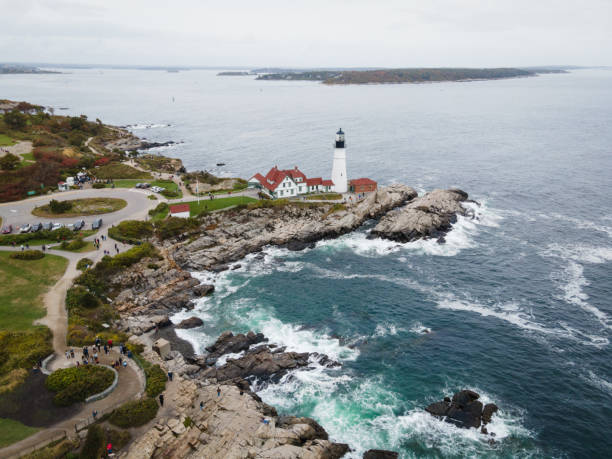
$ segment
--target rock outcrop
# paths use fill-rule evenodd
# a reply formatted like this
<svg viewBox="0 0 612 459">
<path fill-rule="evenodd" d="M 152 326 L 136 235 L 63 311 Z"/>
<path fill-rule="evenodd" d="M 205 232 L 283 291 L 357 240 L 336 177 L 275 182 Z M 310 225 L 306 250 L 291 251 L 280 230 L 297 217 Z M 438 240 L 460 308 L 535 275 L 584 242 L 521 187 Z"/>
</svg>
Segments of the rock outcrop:
<svg viewBox="0 0 612 459">
<path fill-rule="evenodd" d="M 363 459 L 397 459 L 400 455 L 396 452 L 388 451 L 386 450 L 370 449 L 363 454 Z"/>
<path fill-rule="evenodd" d="M 430 404 L 425 410 L 436 417 L 442 418 L 447 422 L 454 424 L 459 427 L 466 428 L 477 428 L 490 422 L 492 416 L 499 408 L 493 403 L 484 406 L 478 399 L 480 398 L 479 394 L 470 390 L 463 390 L 453 395 L 452 400 L 447 397 L 443 401 Z"/>
<path fill-rule="evenodd" d="M 336 237 L 354 230 L 368 219 L 376 218 L 416 197 L 418 193 L 413 189 L 403 185 L 393 185 L 388 187 L 382 187 L 357 203 L 339 206 L 332 204 L 315 204 L 311 206 L 307 203 L 237 211 L 232 214 L 226 213 L 221 221 L 220 216 L 212 215 L 206 218 L 202 226 L 206 229 L 201 237 L 190 243 L 171 247 L 174 260 L 185 269 L 218 271 L 228 269 L 227 263 L 239 260 L 248 254 L 260 251 L 266 245 L 286 246 L 293 250 L 300 250 L 321 239 Z"/>
<path fill-rule="evenodd" d="M 437 189 L 430 192 L 421 197 L 414 199 L 404 206 L 388 213 L 383 217 L 371 232 L 371 237 L 380 237 L 400 242 L 409 242 L 417 239 L 428 238 L 437 238 L 440 242 L 444 242 L 444 234 L 451 229 L 451 225 L 457 221 L 457 215 L 469 215 L 468 209 L 460 204 L 468 200 L 468 194 L 458 189 L 444 190 Z"/>
<path fill-rule="evenodd" d="M 187 380 L 177 377 L 172 392 L 166 395 L 166 406 L 175 408 L 173 416 L 158 418 L 157 423 L 134 441 L 120 457 L 146 459 L 155 457 L 182 458 L 236 459 L 240 458 L 263 459 L 296 459 L 301 458 L 324 459 L 338 459 L 349 451 L 348 445 L 329 441 L 325 431 L 313 420 L 304 418 L 280 417 L 270 413 L 269 407 L 249 394 L 232 385 L 208 385 L 199 381 Z"/>
<path fill-rule="evenodd" d="M 183 329 L 189 329 L 198 327 L 203 325 L 203 320 L 197 317 L 191 317 L 181 321 L 177 326 L 176 324 L 176 328 Z"/>
<path fill-rule="evenodd" d="M 262 343 L 268 340 L 260 333 L 253 333 L 234 335 L 230 332 L 224 332 L 215 343 L 207 348 L 210 353 L 198 361 L 203 370 L 199 377 L 219 382 L 232 381 L 248 389 L 248 385 L 242 385 L 242 380 L 256 379 L 260 383 L 270 381 L 278 382 L 289 371 L 308 366 L 311 361 L 316 361 L 320 364 L 331 367 L 340 365 L 324 355 L 313 353 L 286 352 L 284 348 Z M 223 365 L 218 365 L 220 358 L 227 354 L 237 355 L 233 358 L 227 358 Z"/>
</svg>

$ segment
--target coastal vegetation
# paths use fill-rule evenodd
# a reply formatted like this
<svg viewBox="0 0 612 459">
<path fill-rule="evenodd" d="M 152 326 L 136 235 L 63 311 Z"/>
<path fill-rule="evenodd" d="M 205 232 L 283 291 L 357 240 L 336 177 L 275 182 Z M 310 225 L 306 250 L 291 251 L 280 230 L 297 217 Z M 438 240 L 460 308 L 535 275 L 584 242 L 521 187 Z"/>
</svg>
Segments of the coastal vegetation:
<svg viewBox="0 0 612 459">
<path fill-rule="evenodd" d="M 89 241 L 85 241 L 79 237 L 70 242 L 64 241 L 60 244 L 59 248 L 62 250 L 81 253 L 82 252 L 86 252 L 94 250 L 94 246 L 93 242 Z"/>
<path fill-rule="evenodd" d="M 7 446 L 28 437 L 40 430 L 39 428 L 27 426 L 15 420 L 0 418 L 0 448 Z"/>
<path fill-rule="evenodd" d="M 152 222 L 156 222 L 162 220 L 167 217 L 167 216 L 169 212 L 169 207 L 167 203 L 163 202 L 160 202 L 155 208 L 150 210 L 149 213 Z"/>
<path fill-rule="evenodd" d="M 147 423 L 154 418 L 158 410 L 158 405 L 155 399 L 147 397 L 145 397 L 138 400 L 128 402 L 116 409 L 111 415 L 109 419 L 110 423 L 119 427 L 125 428 L 136 427 L 143 425 Z"/>
<path fill-rule="evenodd" d="M 208 212 L 224 209 L 235 206 L 248 204 L 256 202 L 256 199 L 245 196 L 232 196 L 232 197 L 209 199 L 201 199 L 200 202 L 194 201 L 182 203 L 185 204 L 189 204 L 190 208 L 190 216 L 196 216 Z"/>
<path fill-rule="evenodd" d="M 23 250 L 25 251 L 13 252 L 10 254 L 10 258 L 20 260 L 36 260 L 41 259 L 46 255 L 42 251 L 38 250 Z"/>
<path fill-rule="evenodd" d="M 184 171 L 181 160 L 160 155 L 144 154 L 136 157 L 136 163 L 143 168 L 153 171 L 158 172 L 176 173 L 182 170 Z"/>
<path fill-rule="evenodd" d="M 34 245 L 51 244 L 59 242 L 71 240 L 78 237 L 87 237 L 97 232 L 93 230 L 84 230 L 76 232 L 66 228 L 61 228 L 53 231 L 45 230 L 33 233 L 20 233 L 16 234 L 0 235 L 0 246 L 5 245 L 18 244 L 16 245 L 25 244 Z"/>
<path fill-rule="evenodd" d="M 342 195 L 337 193 L 322 193 L 324 194 L 319 194 L 307 195 L 306 198 L 308 200 L 338 200 L 342 199 Z"/>
<path fill-rule="evenodd" d="M 407 68 L 405 69 L 348 70 L 289 71 L 258 75 L 257 80 L 302 80 L 321 81 L 325 84 L 365 84 L 398 83 L 416 83 L 450 81 L 461 81 L 511 78 L 533 76 L 544 72 L 537 69 L 532 70 L 516 68 Z M 553 70 L 546 70 L 547 74 Z"/>
<path fill-rule="evenodd" d="M 200 224 L 198 220 L 192 217 L 188 218 L 170 217 L 164 220 L 158 221 L 155 225 L 155 233 L 160 240 L 163 240 L 180 235 L 191 230 L 195 230 L 199 228 Z"/>
<path fill-rule="evenodd" d="M 54 403 L 61 406 L 65 406 L 84 401 L 87 397 L 101 392 L 110 386 L 114 379 L 114 373 L 106 367 L 95 365 L 81 365 L 83 366 L 59 369 L 53 372 L 45 381 L 45 386 L 51 391 L 56 393 L 54 399 Z"/>
<path fill-rule="evenodd" d="M 83 271 L 88 268 L 88 267 L 93 265 L 93 261 L 91 259 L 87 258 L 81 258 L 77 263 L 76 268 L 79 270 Z"/>
<path fill-rule="evenodd" d="M 108 236 L 111 238 L 121 242 L 132 244 L 140 244 L 145 239 L 152 236 L 154 231 L 153 224 L 147 221 L 133 220 L 124 220 L 116 226 L 113 226 L 108 229 Z"/>
<path fill-rule="evenodd" d="M 165 373 L 158 364 L 152 365 L 145 360 L 144 361 L 149 365 L 145 368 L 146 382 L 146 394 L 150 397 L 156 397 L 164 391 L 166 387 L 166 382 L 167 378 Z"/>
<path fill-rule="evenodd" d="M 108 163 L 97 167 L 93 169 L 93 173 L 97 179 L 151 179 L 152 177 L 150 173 L 140 170 L 126 164 L 115 162 L 110 162 Z"/>
<path fill-rule="evenodd" d="M 65 217 L 72 217 L 96 215 L 114 212 L 127 206 L 127 202 L 123 199 L 115 198 L 83 198 L 85 199 L 64 200 L 62 201 L 52 200 L 46 205 L 36 207 L 32 210 L 32 214 L 40 217 L 51 218 L 58 216 Z"/>
</svg>

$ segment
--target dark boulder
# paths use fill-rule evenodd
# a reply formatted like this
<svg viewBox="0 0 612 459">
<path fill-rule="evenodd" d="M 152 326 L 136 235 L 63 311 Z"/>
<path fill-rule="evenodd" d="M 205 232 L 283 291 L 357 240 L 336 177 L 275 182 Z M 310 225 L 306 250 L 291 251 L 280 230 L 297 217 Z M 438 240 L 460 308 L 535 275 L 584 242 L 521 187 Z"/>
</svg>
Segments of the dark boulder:
<svg viewBox="0 0 612 459">
<path fill-rule="evenodd" d="M 370 449 L 363 454 L 363 459 L 397 459 L 400 455 L 396 452 L 376 449 Z"/>
<path fill-rule="evenodd" d="M 266 340 L 263 334 L 260 333 L 256 334 L 251 331 L 245 335 L 243 334 L 233 335 L 233 333 L 227 331 L 222 333 L 214 344 L 206 348 L 209 353 L 209 358 L 217 358 L 225 354 L 232 353 L 238 353 L 247 350 L 251 345 L 260 343 Z"/>
<path fill-rule="evenodd" d="M 217 273 L 228 270 L 229 268 L 230 267 L 226 264 L 219 264 L 210 267 L 210 271 Z"/>
<path fill-rule="evenodd" d="M 491 416 L 498 410 L 496 404 L 488 404 L 483 408 L 483 404 L 478 400 L 480 396 L 476 392 L 469 390 L 463 390 L 453 395 L 452 400 L 445 396 L 444 401 L 430 404 L 425 410 L 434 416 L 442 418 L 447 422 L 452 423 L 459 427 L 466 428 L 479 427 L 483 424 L 487 424 L 491 420 Z"/>
<path fill-rule="evenodd" d="M 191 317 L 189 318 L 184 320 L 179 323 L 176 327 L 176 328 L 183 329 L 189 329 L 198 327 L 203 325 L 204 322 L 200 318 L 196 317 Z"/>
<path fill-rule="evenodd" d="M 286 248 L 291 251 L 299 251 L 303 250 L 307 248 L 314 248 L 316 244 L 313 242 L 309 242 L 297 240 L 292 240 L 285 245 Z"/>
<path fill-rule="evenodd" d="M 193 290 L 194 294 L 198 296 L 205 296 L 214 292 L 214 285 L 210 285 L 202 284 L 194 287 Z"/>
</svg>

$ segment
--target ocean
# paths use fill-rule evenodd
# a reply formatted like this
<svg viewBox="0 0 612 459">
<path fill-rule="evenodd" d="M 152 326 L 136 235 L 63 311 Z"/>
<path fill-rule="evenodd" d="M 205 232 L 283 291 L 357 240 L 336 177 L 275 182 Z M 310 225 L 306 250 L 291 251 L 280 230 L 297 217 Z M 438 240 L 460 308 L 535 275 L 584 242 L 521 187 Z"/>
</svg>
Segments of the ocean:
<svg viewBox="0 0 612 459">
<path fill-rule="evenodd" d="M 612 354 L 610 346 L 612 315 L 612 71 L 579 69 L 570 73 L 506 80 L 404 85 L 327 86 L 314 82 L 255 81 L 253 77 L 217 77 L 213 70 L 170 72 L 143 70 L 71 69 L 64 74 L 0 76 L 0 97 L 53 106 L 58 114 L 83 114 L 129 128 L 152 141 L 174 140 L 180 143 L 156 151 L 181 158 L 188 169 L 205 169 L 219 175 L 248 177 L 276 165 L 285 169 L 297 165 L 308 175 L 330 178 L 334 133 L 341 127 L 346 132 L 348 176 L 373 178 L 383 185 L 401 181 L 422 193 L 435 188 L 460 187 L 479 203 L 476 220 L 460 217 L 442 245 L 430 240 L 403 244 L 366 238 L 373 221 L 355 232 L 298 253 L 269 247 L 263 260 L 248 256 L 239 269 L 214 275 L 194 273 L 217 286 L 213 296 L 199 300 L 193 312 L 176 314 L 175 321 L 196 314 L 206 322 L 202 328 L 178 332 L 201 351 L 224 330 L 260 332 L 291 350 L 322 352 L 342 363 L 337 370 L 317 366 L 287 375 L 280 383 L 256 386 L 262 398 L 283 413 L 311 416 L 320 422 L 334 440 L 349 443 L 356 458 L 369 448 L 395 449 L 403 457 L 607 457 L 612 446 Z M 501 407 L 488 430 L 496 434 L 493 445 L 475 429 L 460 429 L 430 417 L 422 408 L 467 387 Z"/>
</svg>

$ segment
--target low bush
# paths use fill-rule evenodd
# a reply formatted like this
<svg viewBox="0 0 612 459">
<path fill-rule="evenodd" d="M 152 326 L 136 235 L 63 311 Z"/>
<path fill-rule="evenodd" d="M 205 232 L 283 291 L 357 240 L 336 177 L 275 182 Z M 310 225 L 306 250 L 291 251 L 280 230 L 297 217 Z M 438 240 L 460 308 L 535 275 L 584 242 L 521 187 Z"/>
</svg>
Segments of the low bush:
<svg viewBox="0 0 612 459">
<path fill-rule="evenodd" d="M 36 327 L 31 330 L 18 332 L 4 331 L 0 331 L 0 375 L 4 375 L 17 368 L 31 369 L 34 365 L 52 353 L 51 339 L 52 335 L 50 331 L 47 327 Z"/>
<path fill-rule="evenodd" d="M 142 240 L 153 235 L 153 227 L 152 223 L 138 220 L 127 220 L 120 223 L 119 224 L 108 229 L 108 236 L 118 241 L 133 244 L 139 243 Z"/>
<path fill-rule="evenodd" d="M 28 371 L 23 368 L 17 368 L 12 370 L 7 374 L 0 377 L 0 394 L 11 391 L 23 383 L 26 379 L 28 375 Z"/>
<path fill-rule="evenodd" d="M 80 459 L 98 459 L 104 454 L 105 440 L 103 429 L 98 425 L 94 424 L 89 427 L 83 448 L 82 449 L 80 455 Z"/>
<path fill-rule="evenodd" d="M 155 418 L 158 410 L 158 405 L 155 399 L 149 398 L 148 397 L 133 401 L 128 402 L 116 409 L 109 418 L 109 422 L 116 426 L 124 428 L 137 427 L 145 424 Z"/>
<path fill-rule="evenodd" d="M 60 245 L 60 250 L 76 251 L 86 246 L 88 244 L 81 238 L 79 237 L 69 242 L 67 241 L 63 241 Z"/>
<path fill-rule="evenodd" d="M 66 306 L 68 310 L 82 307 L 88 309 L 92 309 L 100 306 L 101 302 L 99 298 L 82 286 L 72 286 L 67 292 L 66 295 Z"/>
<path fill-rule="evenodd" d="M 165 389 L 166 385 L 166 374 L 161 368 L 158 364 L 157 364 L 150 367 L 145 370 L 146 380 L 146 391 L 147 395 L 151 397 L 155 397 L 162 393 Z"/>
<path fill-rule="evenodd" d="M 22 251 L 16 252 L 10 254 L 10 258 L 24 260 L 35 260 L 43 258 L 46 255 L 42 251 L 38 250 L 26 250 Z"/>
<path fill-rule="evenodd" d="M 54 398 L 54 403 L 61 406 L 65 406 L 84 401 L 88 397 L 103 391 L 111 385 L 114 379 L 114 373 L 107 368 L 95 365 L 81 365 L 83 366 L 60 369 L 49 375 L 45 382 L 45 386 L 50 390 L 57 393 Z"/>
<path fill-rule="evenodd" d="M 180 196 L 180 193 L 176 191 L 167 189 L 165 189 L 161 191 L 161 193 L 162 195 L 167 198 L 175 198 Z"/>
<path fill-rule="evenodd" d="M 78 448 L 80 440 L 67 438 L 58 442 L 54 442 L 43 448 L 35 451 L 24 456 L 20 456 L 21 459 L 51 459 L 49 458 L 58 459 L 78 459 L 80 455 L 71 453 L 72 450 Z"/>
<path fill-rule="evenodd" d="M 157 236 L 162 240 L 177 236 L 180 234 L 199 227 L 199 222 L 193 218 L 188 218 L 170 217 L 167 219 L 156 223 L 155 227 Z"/>
<path fill-rule="evenodd" d="M 157 196 L 155 195 L 150 195 L 149 194 L 148 199 L 153 200 L 158 200 Z"/>
<path fill-rule="evenodd" d="M 58 201 L 54 199 L 50 201 L 48 206 L 50 211 L 55 214 L 58 214 L 65 213 L 72 209 L 73 204 L 69 201 Z"/>
<path fill-rule="evenodd" d="M 101 189 L 106 187 L 106 185 L 105 183 L 97 182 L 92 185 L 92 188 L 97 189 Z"/>
<path fill-rule="evenodd" d="M 23 244 L 33 240 L 47 240 L 60 242 L 60 241 L 72 239 L 77 236 L 77 233 L 72 231 L 67 228 L 62 228 L 52 231 L 45 230 L 34 233 L 12 234 L 0 236 L 0 245 L 9 245 L 13 243 L 18 244 Z"/>
<path fill-rule="evenodd" d="M 149 210 L 149 216 L 153 216 L 160 213 L 166 212 L 170 209 L 169 208 L 168 204 L 164 202 L 160 202 L 154 209 Z"/>
<path fill-rule="evenodd" d="M 89 267 L 91 267 L 93 265 L 93 261 L 91 259 L 87 258 L 81 258 L 77 263 L 76 268 L 79 270 L 83 271 Z"/>
</svg>

